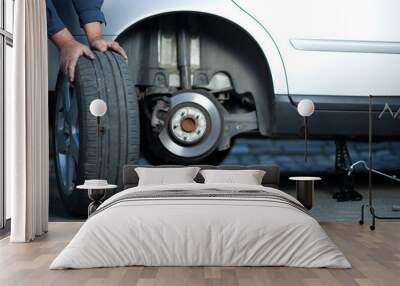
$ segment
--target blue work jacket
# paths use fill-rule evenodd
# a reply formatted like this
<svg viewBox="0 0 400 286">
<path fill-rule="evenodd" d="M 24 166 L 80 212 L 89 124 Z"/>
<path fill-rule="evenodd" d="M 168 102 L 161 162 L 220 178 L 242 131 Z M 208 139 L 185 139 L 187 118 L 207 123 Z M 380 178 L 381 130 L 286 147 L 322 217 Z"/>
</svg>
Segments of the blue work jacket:
<svg viewBox="0 0 400 286">
<path fill-rule="evenodd" d="M 103 0 L 71 0 L 78 15 L 81 27 L 88 23 L 95 22 L 105 23 L 105 17 L 101 11 L 101 7 L 103 3 Z M 46 0 L 47 24 L 48 32 L 48 36 L 50 37 L 66 27 L 60 18 L 55 7 L 54 8 L 53 0 Z"/>
</svg>

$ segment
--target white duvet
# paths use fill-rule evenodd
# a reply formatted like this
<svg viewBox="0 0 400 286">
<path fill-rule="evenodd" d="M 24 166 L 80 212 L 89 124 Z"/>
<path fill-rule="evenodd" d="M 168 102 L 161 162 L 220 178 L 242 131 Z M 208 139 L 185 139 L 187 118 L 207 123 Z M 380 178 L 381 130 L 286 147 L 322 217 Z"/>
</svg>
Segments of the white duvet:
<svg viewBox="0 0 400 286">
<path fill-rule="evenodd" d="M 180 190 L 202 190 L 211 188 L 218 190 L 260 190 L 285 197 L 297 203 L 292 197 L 278 190 L 259 186 L 216 184 L 186 184 L 174 185 L 139 187 L 126 190 L 110 198 L 100 206 L 101 211 L 88 219 L 68 245 L 51 264 L 50 269 L 108 267 L 140 265 L 149 266 L 277 266 L 351 268 L 348 261 L 323 230 L 315 219 L 291 205 L 255 198 L 216 198 L 212 197 L 156 198 L 116 202 L 120 198 L 134 192 Z"/>
</svg>

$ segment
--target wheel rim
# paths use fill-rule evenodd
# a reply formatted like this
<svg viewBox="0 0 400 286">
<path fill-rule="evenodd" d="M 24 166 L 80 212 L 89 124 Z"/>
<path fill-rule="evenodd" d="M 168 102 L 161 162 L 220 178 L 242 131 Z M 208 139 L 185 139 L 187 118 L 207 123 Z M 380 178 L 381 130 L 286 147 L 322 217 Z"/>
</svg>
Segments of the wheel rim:
<svg viewBox="0 0 400 286">
<path fill-rule="evenodd" d="M 77 179 L 77 173 L 79 157 L 79 141 L 78 108 L 78 101 L 73 87 L 65 80 L 62 86 L 61 93 L 57 97 L 55 121 L 55 129 L 54 133 L 55 139 L 55 147 L 56 169 L 60 188 L 65 195 L 70 195 L 75 188 Z"/>
<path fill-rule="evenodd" d="M 221 113 L 215 102 L 203 94 L 195 92 L 183 92 L 172 97 L 170 103 L 171 108 L 169 112 L 167 122 L 168 122 L 159 135 L 160 142 L 166 149 L 174 155 L 183 158 L 192 158 L 204 156 L 213 151 L 217 146 L 221 137 L 223 129 L 223 123 Z"/>
</svg>

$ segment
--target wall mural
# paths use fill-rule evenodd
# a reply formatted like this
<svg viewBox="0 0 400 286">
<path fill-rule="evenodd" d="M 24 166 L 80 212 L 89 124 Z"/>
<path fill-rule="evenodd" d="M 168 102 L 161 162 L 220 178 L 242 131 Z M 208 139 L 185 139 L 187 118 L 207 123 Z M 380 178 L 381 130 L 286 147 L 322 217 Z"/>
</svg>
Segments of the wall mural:
<svg viewBox="0 0 400 286">
<path fill-rule="evenodd" d="M 393 110 L 388 103 L 385 103 L 384 107 L 382 111 L 379 115 L 378 118 L 380 119 L 387 113 L 389 113 L 393 118 L 394 119 L 400 118 L 400 106 L 397 110 L 397 112 L 395 109 Z"/>
<path fill-rule="evenodd" d="M 115 1 L 106 5 L 93 6 L 99 19 L 88 29 L 82 30 L 80 21 L 85 22 L 84 8 L 69 1 L 47 1 L 53 25 L 48 28 L 51 41 L 49 52 L 49 88 L 52 96 L 51 100 L 54 152 L 54 172 L 61 198 L 70 211 L 81 215 L 86 213 L 86 194 L 75 189 L 87 179 L 101 179 L 122 187 L 121 168 L 126 164 L 139 163 L 156 165 L 171 164 L 183 165 L 198 164 L 278 164 L 284 172 L 336 172 L 335 155 L 338 145 L 342 146 L 350 140 L 364 140 L 364 144 L 357 145 L 355 159 L 362 158 L 367 152 L 365 142 L 368 132 L 364 119 L 367 113 L 368 93 L 387 87 L 400 88 L 397 82 L 388 82 L 393 78 L 384 76 L 377 78 L 374 69 L 357 70 L 359 77 L 354 77 L 361 52 L 366 66 L 400 72 L 395 60 L 387 60 L 394 55 L 376 58 L 376 53 L 387 53 L 387 46 L 372 40 L 381 37 L 372 36 L 364 41 L 358 39 L 341 40 L 350 34 L 371 36 L 363 30 L 368 24 L 351 26 L 336 20 L 332 22 L 325 3 L 315 2 L 312 10 L 302 7 L 300 18 L 287 21 L 275 16 L 274 9 L 286 9 L 286 1 L 273 2 L 272 9 L 264 11 L 265 1 L 251 1 L 227 2 L 221 14 L 215 15 L 215 5 L 211 2 L 187 1 L 184 11 L 203 11 L 178 13 L 166 4 L 161 10 L 169 13 L 159 14 L 161 2 L 144 2 L 137 6 L 131 1 Z M 321 38 L 327 38 L 331 27 L 337 27 L 339 39 L 332 41 L 297 39 L 298 22 L 305 24 L 301 35 L 315 35 L 316 29 Z M 303 100 L 312 100 L 315 104 L 315 111 L 312 117 L 303 119 L 295 110 Z M 108 112 L 99 120 L 90 113 L 89 105 L 96 99 L 104 100 Z M 65 24 L 67 39 L 82 53 L 72 53 L 56 35 Z M 324 20 L 317 27 L 311 21 L 313 9 L 318 9 Z M 379 134 L 383 137 L 393 137 L 391 122 L 387 122 Z M 376 25 L 396 24 L 398 19 L 389 12 L 387 20 Z M 350 16 L 356 12 L 348 7 L 333 5 L 343 13 Z M 399 118 L 399 112 L 389 105 L 386 111 Z M 389 8 L 383 5 L 373 4 L 376 10 Z M 271 31 L 260 30 L 257 22 Z M 318 67 L 312 69 L 308 63 L 318 63 Z M 74 60 L 64 60 L 70 52 Z M 130 13 L 120 13 L 131 7 Z M 378 31 L 388 29 L 383 25 Z M 84 5 L 93 5 L 89 0 Z M 101 25 L 107 19 L 107 26 Z M 74 58 L 76 54 L 86 55 Z"/>
</svg>

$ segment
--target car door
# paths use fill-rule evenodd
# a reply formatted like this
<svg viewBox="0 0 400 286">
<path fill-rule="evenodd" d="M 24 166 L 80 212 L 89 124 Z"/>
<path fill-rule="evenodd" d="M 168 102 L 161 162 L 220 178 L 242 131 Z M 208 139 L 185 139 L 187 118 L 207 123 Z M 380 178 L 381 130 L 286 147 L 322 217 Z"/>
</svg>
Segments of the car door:
<svg viewBox="0 0 400 286">
<path fill-rule="evenodd" d="M 400 95 L 400 82 L 397 77 L 400 72 L 400 19 L 399 15 L 400 7 L 400 0 L 325 0 L 304 0 L 300 1 L 284 0 L 233 0 L 236 4 L 257 20 L 270 34 L 278 46 L 285 66 L 288 80 L 289 93 L 296 95 L 334 95 L 339 96 Z"/>
</svg>

